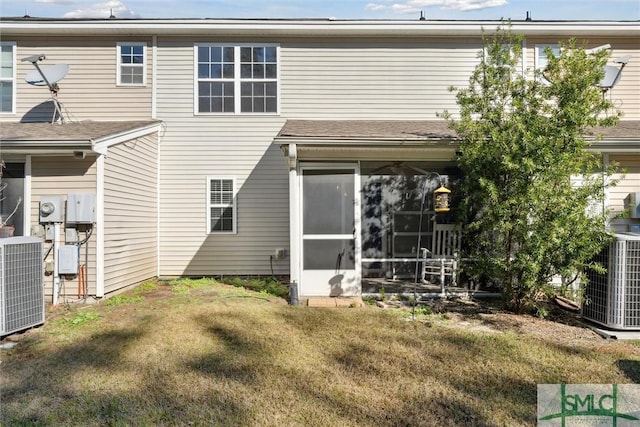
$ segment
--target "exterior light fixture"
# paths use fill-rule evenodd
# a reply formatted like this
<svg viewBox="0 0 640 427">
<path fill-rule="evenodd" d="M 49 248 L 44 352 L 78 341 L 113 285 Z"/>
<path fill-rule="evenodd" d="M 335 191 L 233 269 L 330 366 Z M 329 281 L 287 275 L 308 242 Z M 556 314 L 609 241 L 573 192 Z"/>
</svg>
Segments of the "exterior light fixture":
<svg viewBox="0 0 640 427">
<path fill-rule="evenodd" d="M 440 187 L 434 191 L 434 209 L 436 213 L 442 213 L 450 211 L 450 202 L 451 190 L 445 187 L 443 183 L 441 183 Z"/>
</svg>

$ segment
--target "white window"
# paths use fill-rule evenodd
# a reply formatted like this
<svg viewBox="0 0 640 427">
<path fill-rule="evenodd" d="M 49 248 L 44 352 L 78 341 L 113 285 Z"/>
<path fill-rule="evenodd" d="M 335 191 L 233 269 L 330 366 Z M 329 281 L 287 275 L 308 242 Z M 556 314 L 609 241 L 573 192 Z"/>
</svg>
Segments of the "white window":
<svg viewBox="0 0 640 427">
<path fill-rule="evenodd" d="M 16 55 L 15 42 L 0 42 L 0 113 L 13 113 L 15 110 L 15 56 Z"/>
<path fill-rule="evenodd" d="M 122 42 L 117 44 L 117 84 L 125 86 L 144 86 L 146 83 L 146 43 L 130 42 Z"/>
<path fill-rule="evenodd" d="M 274 45 L 234 45 L 200 44 L 195 46 L 195 86 L 194 109 L 196 113 L 278 113 L 278 74 L 278 47 Z"/>
<path fill-rule="evenodd" d="M 207 233 L 236 233 L 236 223 L 237 211 L 236 206 L 235 179 L 227 177 L 207 177 Z"/>
<path fill-rule="evenodd" d="M 548 58 L 546 52 L 546 47 L 550 48 L 554 56 L 557 57 L 560 55 L 560 48 L 559 44 L 536 44 L 535 47 L 535 69 L 543 71 L 547 66 L 548 62 Z"/>
</svg>

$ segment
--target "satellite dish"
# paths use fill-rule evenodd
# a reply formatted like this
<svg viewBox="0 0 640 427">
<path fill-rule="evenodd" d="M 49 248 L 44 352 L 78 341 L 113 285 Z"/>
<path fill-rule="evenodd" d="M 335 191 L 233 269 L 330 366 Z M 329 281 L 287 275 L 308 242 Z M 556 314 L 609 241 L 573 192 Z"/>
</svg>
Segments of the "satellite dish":
<svg viewBox="0 0 640 427">
<path fill-rule="evenodd" d="M 56 64 L 56 65 L 40 67 L 37 63 L 46 59 L 46 54 L 37 54 L 23 58 L 22 61 L 27 62 L 31 62 L 35 69 L 29 72 L 25 75 L 25 81 L 30 84 L 36 86 L 47 86 L 51 92 L 51 97 L 55 110 L 52 119 L 52 123 L 59 119 L 61 123 L 64 123 L 64 119 L 61 105 L 57 98 L 57 94 L 59 90 L 57 82 L 66 76 L 69 70 L 69 65 L 65 64 Z"/>
<path fill-rule="evenodd" d="M 622 71 L 625 66 L 628 62 L 631 56 L 627 55 L 622 57 L 621 57 L 614 60 L 614 63 L 621 65 L 619 67 L 608 65 L 604 66 L 604 76 L 601 80 L 598 85 L 604 93 L 608 90 L 613 88 L 617 84 L 620 79 Z"/>
<path fill-rule="evenodd" d="M 25 81 L 30 84 L 36 86 L 47 86 L 55 84 L 67 75 L 69 71 L 69 64 L 57 64 L 50 66 L 43 66 L 29 72 L 24 77 Z"/>
</svg>

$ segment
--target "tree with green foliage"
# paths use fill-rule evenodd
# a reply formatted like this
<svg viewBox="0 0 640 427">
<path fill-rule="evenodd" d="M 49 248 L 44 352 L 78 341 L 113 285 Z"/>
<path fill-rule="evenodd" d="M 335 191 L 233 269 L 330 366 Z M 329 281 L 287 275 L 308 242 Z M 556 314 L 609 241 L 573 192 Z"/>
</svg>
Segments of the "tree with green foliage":
<svg viewBox="0 0 640 427">
<path fill-rule="evenodd" d="M 458 118 L 445 111 L 443 115 L 460 138 L 458 162 L 464 174 L 460 220 L 464 225 L 469 257 L 474 260 L 470 268 L 473 275 L 487 277 L 500 286 L 507 309 L 519 312 L 535 309 L 537 299 L 555 276 L 578 278 L 586 268 L 595 267 L 590 261 L 610 239 L 606 229 L 607 214 L 601 204 L 605 189 L 614 183 L 608 178 L 615 168 L 603 169 L 599 154 L 588 150 L 590 143 L 584 138 L 593 127 L 614 126 L 620 116 L 598 87 L 607 59 L 607 51 L 589 54 L 573 40 L 561 44 L 561 52 L 557 57 L 547 48 L 548 66 L 543 72 L 537 70 L 527 76 L 522 73 L 522 36 L 514 35 L 509 29 L 499 28 L 491 35 L 484 35 L 484 49 L 480 55 L 480 62 L 471 76 L 468 88 L 454 89 L 460 110 Z M 594 208 L 600 201 L 600 209 Z"/>
</svg>

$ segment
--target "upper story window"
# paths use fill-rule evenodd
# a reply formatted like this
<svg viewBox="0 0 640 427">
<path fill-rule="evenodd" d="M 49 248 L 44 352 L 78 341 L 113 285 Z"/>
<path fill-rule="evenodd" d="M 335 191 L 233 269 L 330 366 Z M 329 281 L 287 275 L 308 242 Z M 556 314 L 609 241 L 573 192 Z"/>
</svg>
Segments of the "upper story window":
<svg viewBox="0 0 640 427">
<path fill-rule="evenodd" d="M 543 71 L 547 67 L 548 63 L 548 59 L 546 51 L 546 47 L 550 48 L 554 56 L 557 57 L 560 55 L 560 44 L 536 44 L 535 47 L 535 69 Z"/>
<path fill-rule="evenodd" d="M 196 93 L 194 109 L 198 113 L 278 113 L 278 47 L 274 45 L 223 45 L 201 44 L 195 46 L 196 76 L 195 94 Z"/>
<path fill-rule="evenodd" d="M 117 84 L 128 86 L 144 86 L 146 83 L 146 43 L 130 42 L 117 43 Z"/>
<path fill-rule="evenodd" d="M 13 113 L 15 104 L 15 46 L 16 46 L 15 42 L 0 42 L 0 113 Z"/>
</svg>

